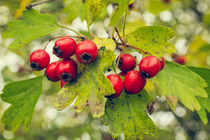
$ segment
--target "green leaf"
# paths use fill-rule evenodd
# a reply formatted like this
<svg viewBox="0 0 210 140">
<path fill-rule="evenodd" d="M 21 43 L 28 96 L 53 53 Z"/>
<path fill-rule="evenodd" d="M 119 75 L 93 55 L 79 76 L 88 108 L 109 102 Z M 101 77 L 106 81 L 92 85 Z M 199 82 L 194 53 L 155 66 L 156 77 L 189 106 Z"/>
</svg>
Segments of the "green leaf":
<svg viewBox="0 0 210 140">
<path fill-rule="evenodd" d="M 161 26 L 143 26 L 145 27 L 141 27 L 134 31 L 126 35 L 127 41 L 128 39 L 129 44 L 133 45 L 146 51 L 152 53 L 150 54 L 160 57 L 164 55 L 162 54 L 174 53 L 176 50 L 174 46 L 170 43 L 169 44 L 168 40 L 175 36 L 175 32 L 169 28 Z"/>
<path fill-rule="evenodd" d="M 101 52 L 99 52 L 97 59 L 93 62 L 86 66 L 86 67 L 80 75 L 79 73 L 78 81 L 70 84 L 61 89 L 59 93 L 58 94 L 56 101 L 55 106 L 58 110 L 62 110 L 68 106 L 76 99 L 74 106 L 75 111 L 79 113 L 80 112 L 88 105 L 89 105 L 91 112 L 92 113 L 94 117 L 99 117 L 103 115 L 104 114 L 105 102 L 105 98 L 104 96 L 113 94 L 115 92 L 111 84 L 104 74 L 104 70 L 108 67 L 112 65 L 112 64 L 115 59 L 115 54 L 111 51 L 106 51 L 105 53 Z"/>
<path fill-rule="evenodd" d="M 59 28 L 58 24 L 56 22 L 55 18 L 49 14 L 42 14 L 35 10 L 31 9 L 32 10 L 28 10 L 23 13 L 23 19 L 20 20 L 16 20 L 8 23 L 8 28 L 2 35 L 3 38 L 14 38 L 14 41 L 10 44 L 9 48 L 12 49 L 16 49 L 24 45 L 29 43 L 35 39 L 49 34 L 53 32 Z"/>
<path fill-rule="evenodd" d="M 93 39 L 93 41 L 97 46 L 99 48 L 104 47 L 109 50 L 113 50 L 112 51 L 116 48 L 116 44 L 113 39 L 101 38 L 96 37 L 96 38 Z"/>
<path fill-rule="evenodd" d="M 164 69 L 156 76 L 156 84 L 157 84 L 159 89 L 160 89 L 161 94 L 163 94 L 167 96 L 169 95 L 173 95 L 177 96 L 182 103 L 188 108 L 193 111 L 196 110 L 200 110 L 201 108 L 200 104 L 196 98 L 196 96 L 203 97 L 207 97 L 207 94 L 204 88 L 207 86 L 207 85 L 204 79 L 197 74 L 192 71 L 185 66 L 166 61 L 165 64 L 166 64 Z"/>
<path fill-rule="evenodd" d="M 208 94 L 208 98 L 206 98 L 196 97 L 199 102 L 201 106 L 201 110 L 198 110 L 197 112 L 204 124 L 207 124 L 208 122 L 208 120 L 207 115 L 205 110 L 207 110 L 210 114 L 210 69 L 206 68 L 193 67 L 192 66 L 188 67 L 188 68 L 196 73 L 204 79 L 208 85 L 205 89 Z"/>
<path fill-rule="evenodd" d="M 64 12 L 69 14 L 68 17 L 68 21 L 71 23 L 75 18 L 79 16 L 83 22 L 84 19 L 85 21 L 85 4 L 80 1 L 74 1 L 72 2 L 64 8 Z"/>
<path fill-rule="evenodd" d="M 38 78 L 34 78 L 17 82 L 8 83 L 4 88 L 3 90 L 3 94 L 0 95 L 1 99 L 6 102 L 12 105 L 7 109 L 3 115 L 2 120 L 2 121 L 5 125 L 6 129 L 12 130 L 14 132 L 18 129 L 21 124 L 23 123 L 23 125 L 26 132 L 29 129 L 31 122 L 34 110 L 34 108 L 38 100 L 41 93 L 42 85 L 42 81 L 43 77 L 36 77 Z"/>
<path fill-rule="evenodd" d="M 143 134 L 151 135 L 155 135 L 156 133 L 156 128 L 149 116 L 147 115 L 146 110 L 146 106 L 152 99 L 144 89 L 143 91 L 136 95 L 129 95 L 124 92 L 122 93 L 120 97 L 111 101 L 109 99 L 106 103 L 106 109 L 103 118 L 105 125 L 109 125 L 109 128 L 110 132 L 114 139 L 119 136 L 122 132 L 124 132 L 125 140 L 137 140 L 143 139 Z"/>
<path fill-rule="evenodd" d="M 85 11 L 87 23 L 88 23 L 88 27 L 95 21 L 102 12 L 103 10 L 104 5 L 102 1 L 103 0 L 87 0 L 86 3 Z"/>
</svg>

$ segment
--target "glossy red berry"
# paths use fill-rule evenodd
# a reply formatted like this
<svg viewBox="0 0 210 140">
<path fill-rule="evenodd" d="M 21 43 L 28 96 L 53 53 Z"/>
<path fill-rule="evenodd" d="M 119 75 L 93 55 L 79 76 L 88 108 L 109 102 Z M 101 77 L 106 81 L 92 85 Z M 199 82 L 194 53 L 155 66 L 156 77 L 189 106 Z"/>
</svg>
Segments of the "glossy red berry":
<svg viewBox="0 0 210 140">
<path fill-rule="evenodd" d="M 69 83 L 67 82 L 66 82 L 62 80 L 61 79 L 60 86 L 62 89 L 64 85 L 65 87 L 65 84 Z"/>
<path fill-rule="evenodd" d="M 97 55 L 98 52 L 97 47 L 95 43 L 89 40 L 85 40 L 83 41 L 82 41 L 79 43 L 78 44 L 76 47 L 76 51 L 75 52 L 77 59 L 80 63 L 87 64 L 88 64 L 96 59 Z"/>
<path fill-rule="evenodd" d="M 161 66 L 160 70 L 162 70 L 165 66 L 165 60 L 163 56 L 160 61 Z"/>
<path fill-rule="evenodd" d="M 143 57 L 139 64 L 139 71 L 142 77 L 143 76 L 145 78 L 149 78 L 153 77 L 158 74 L 158 73 L 160 70 L 161 66 L 160 62 L 158 58 L 154 56 L 145 56 L 147 57 Z"/>
<path fill-rule="evenodd" d="M 60 39 L 59 39 L 55 42 L 55 46 L 53 48 L 53 55 L 54 53 L 57 57 L 62 58 L 67 58 L 71 57 L 74 53 L 76 48 L 76 44 L 75 40 L 69 37 L 64 37 Z"/>
<path fill-rule="evenodd" d="M 136 94 L 141 91 L 144 87 L 146 83 L 146 79 L 145 79 L 141 76 L 137 70 L 133 70 L 129 72 L 128 73 L 125 78 L 123 82 L 124 88 L 127 93 L 132 94 Z"/>
<path fill-rule="evenodd" d="M 107 77 L 111 83 L 115 91 L 114 98 L 116 98 L 120 96 L 122 92 L 123 88 L 123 83 L 121 79 L 118 75 L 114 74 L 110 74 L 112 75 L 108 75 Z"/>
<path fill-rule="evenodd" d="M 35 50 L 30 56 L 30 64 L 33 70 L 39 71 L 47 67 L 50 61 L 50 57 L 48 53 L 44 50 L 42 49 L 37 49 L 39 50 Z"/>
<path fill-rule="evenodd" d="M 122 54 L 120 59 L 119 62 L 119 66 L 118 66 L 120 70 L 124 73 L 125 73 L 132 70 L 136 67 L 136 58 L 133 56 L 129 54 Z"/>
<path fill-rule="evenodd" d="M 56 67 L 57 76 L 62 80 L 66 82 L 70 81 L 75 79 L 77 75 L 77 64 L 73 59 L 69 58 L 70 59 L 65 59 L 59 62 Z"/>
<path fill-rule="evenodd" d="M 56 67 L 59 62 L 60 61 L 55 61 L 57 62 L 54 62 L 48 65 L 45 71 L 45 75 L 48 79 L 49 80 L 55 82 L 59 81 L 60 80 L 58 76 L 57 77 Z"/>
<path fill-rule="evenodd" d="M 184 65 L 186 61 L 186 60 L 185 56 L 178 56 L 175 58 L 175 62 L 179 64 Z"/>
</svg>

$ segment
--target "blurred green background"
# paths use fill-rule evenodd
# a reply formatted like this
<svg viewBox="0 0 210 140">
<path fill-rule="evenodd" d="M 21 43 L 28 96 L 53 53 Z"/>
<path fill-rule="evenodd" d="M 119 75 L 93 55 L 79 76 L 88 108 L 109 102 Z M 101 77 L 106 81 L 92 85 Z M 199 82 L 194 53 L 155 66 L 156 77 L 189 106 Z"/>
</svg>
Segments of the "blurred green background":
<svg viewBox="0 0 210 140">
<path fill-rule="evenodd" d="M 170 60 L 176 61 L 181 56 L 184 60 L 185 65 L 201 66 L 210 68 L 210 0 L 169 0 L 169 2 L 166 0 L 136 0 L 130 7 L 128 13 L 126 27 L 128 31 L 137 26 L 150 25 L 161 25 L 169 27 L 175 30 L 177 34 L 172 40 L 177 48 L 177 52 L 171 56 L 165 56 Z M 31 127 L 29 132 L 25 132 L 20 128 L 15 134 L 4 129 L 4 125 L 0 122 L 0 140 L 8 139 L 19 140 L 101 140 L 111 140 L 108 126 L 104 126 L 100 119 L 93 119 L 89 113 L 85 111 L 80 114 L 76 114 L 71 106 L 62 111 L 57 111 L 53 106 L 56 95 L 60 87 L 59 83 L 51 83 L 45 79 L 41 96 L 36 106 Z M 28 61 L 29 56 L 32 51 L 38 48 L 43 48 L 50 36 L 35 40 L 30 44 L 13 51 L 7 49 L 12 39 L 3 40 L 1 37 L 2 32 L 6 29 L 6 26 L 9 21 L 20 18 L 25 6 L 31 2 L 35 2 L 35 0 L 0 0 L 0 89 L 2 89 L 6 83 L 32 77 L 38 73 L 33 73 L 30 67 Z M 152 140 L 210 140 L 210 124 L 204 126 L 197 114 L 186 109 L 182 104 L 178 104 L 175 113 L 171 112 L 164 97 L 157 97 L 157 108 L 151 117 L 158 129 L 158 137 L 151 137 L 145 136 L 145 139 Z M 83 33 L 88 35 L 87 25 L 84 19 L 84 11 L 82 6 L 74 3 L 76 1 L 82 4 L 82 0 L 55 0 L 51 2 L 34 7 L 41 12 L 53 14 L 59 22 Z M 91 28 L 94 34 L 100 37 L 107 37 L 110 35 L 107 32 L 109 19 L 112 12 L 116 7 L 116 4 L 110 4 L 97 22 Z M 74 35 L 72 32 L 60 30 L 51 35 L 53 36 L 67 35 Z M 0 118 L 9 105 L 0 100 Z M 52 47 L 54 42 L 51 42 L 46 50 L 51 54 Z M 56 56 L 51 55 L 51 61 L 57 60 Z M 122 134 L 118 139 L 124 139 Z M 119 24 L 119 30 L 123 26 Z M 208 117 L 210 120 L 210 113 Z"/>
</svg>

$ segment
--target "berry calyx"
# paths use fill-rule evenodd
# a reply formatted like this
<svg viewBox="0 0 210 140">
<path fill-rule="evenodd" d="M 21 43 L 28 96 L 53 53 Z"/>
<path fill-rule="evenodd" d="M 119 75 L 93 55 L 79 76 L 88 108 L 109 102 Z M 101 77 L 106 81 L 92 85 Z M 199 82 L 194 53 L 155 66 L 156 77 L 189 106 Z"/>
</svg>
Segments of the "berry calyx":
<svg viewBox="0 0 210 140">
<path fill-rule="evenodd" d="M 139 64 L 139 71 L 142 77 L 146 78 L 150 78 L 155 76 L 156 75 L 157 75 L 160 70 L 161 66 L 160 62 L 158 58 L 154 56 L 145 56 L 147 57 L 143 57 Z"/>
<path fill-rule="evenodd" d="M 59 39 L 55 42 L 55 46 L 53 48 L 53 55 L 54 53 L 57 57 L 62 58 L 67 58 L 71 57 L 74 53 L 76 48 L 76 44 L 75 40 L 69 37 L 64 37 Z"/>
<path fill-rule="evenodd" d="M 84 64 L 88 64 L 96 59 L 98 52 L 97 47 L 95 43 L 89 40 L 83 40 L 85 41 L 81 41 L 76 47 L 76 50 L 75 51 L 76 57 L 79 62 Z"/>
<path fill-rule="evenodd" d="M 65 84 L 69 83 L 67 82 L 66 82 L 62 80 L 61 79 L 60 86 L 62 89 L 64 85 L 65 87 Z"/>
<path fill-rule="evenodd" d="M 118 68 L 124 73 L 125 73 L 132 70 L 136 67 L 136 58 L 133 56 L 129 54 L 122 54 L 120 58 Z"/>
<path fill-rule="evenodd" d="M 118 75 L 115 74 L 111 74 L 107 76 L 107 77 L 111 83 L 115 91 L 114 98 L 116 98 L 120 96 L 122 92 L 123 88 L 123 83 L 121 79 Z"/>
<path fill-rule="evenodd" d="M 136 94 L 141 91 L 144 87 L 146 83 L 146 79 L 145 79 L 141 76 L 137 70 L 133 70 L 129 72 L 128 73 L 125 77 L 124 82 L 123 80 L 123 85 L 126 92 L 130 94 Z"/>
<path fill-rule="evenodd" d="M 55 82 L 59 81 L 60 80 L 58 76 L 57 77 L 56 67 L 59 62 L 60 61 L 55 61 L 57 62 L 54 62 L 48 65 L 45 71 L 45 76 L 46 76 L 48 80 Z"/>
<path fill-rule="evenodd" d="M 42 49 L 37 49 L 39 50 L 35 50 L 30 56 L 30 64 L 33 70 L 38 71 L 39 71 L 47 67 L 50 61 L 50 57 L 48 53 L 44 50 Z"/>
<path fill-rule="evenodd" d="M 165 66 L 165 60 L 163 56 L 160 61 L 161 66 L 160 70 L 162 70 Z"/>
<path fill-rule="evenodd" d="M 75 79 L 77 75 L 77 64 L 73 59 L 69 58 L 70 59 L 65 59 L 59 62 L 56 67 L 57 76 L 62 80 L 65 82 L 67 82 Z"/>
<path fill-rule="evenodd" d="M 184 65 L 186 61 L 186 60 L 185 56 L 178 56 L 175 58 L 175 62 L 179 64 Z"/>
</svg>

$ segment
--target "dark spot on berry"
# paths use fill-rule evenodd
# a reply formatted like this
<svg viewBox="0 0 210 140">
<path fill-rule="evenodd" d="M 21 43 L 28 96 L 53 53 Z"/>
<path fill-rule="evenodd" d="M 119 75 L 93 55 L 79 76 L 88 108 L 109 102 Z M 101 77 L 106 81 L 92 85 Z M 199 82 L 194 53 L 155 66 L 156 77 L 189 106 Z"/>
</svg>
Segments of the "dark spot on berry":
<svg viewBox="0 0 210 140">
<path fill-rule="evenodd" d="M 144 78 L 150 79 L 149 78 L 151 77 L 148 75 L 149 74 L 143 71 L 139 73 L 141 74 L 140 75 Z"/>
<path fill-rule="evenodd" d="M 71 75 L 66 73 L 64 73 L 63 72 L 62 77 L 61 79 L 66 82 L 70 81 L 71 79 Z"/>
<path fill-rule="evenodd" d="M 55 54 L 57 56 L 61 56 L 62 54 L 62 52 L 59 48 L 59 46 L 54 46 L 53 49 L 53 54 Z"/>
<path fill-rule="evenodd" d="M 82 61 L 85 62 L 90 62 L 92 57 L 90 54 L 86 53 L 85 52 L 82 56 Z"/>
<path fill-rule="evenodd" d="M 34 70 L 39 70 L 40 68 L 39 69 L 39 64 L 35 62 L 32 62 L 31 64 L 31 68 Z"/>
</svg>

